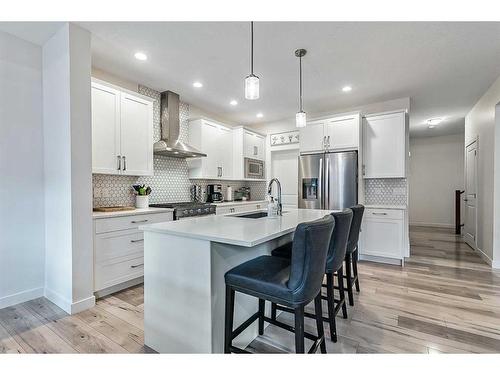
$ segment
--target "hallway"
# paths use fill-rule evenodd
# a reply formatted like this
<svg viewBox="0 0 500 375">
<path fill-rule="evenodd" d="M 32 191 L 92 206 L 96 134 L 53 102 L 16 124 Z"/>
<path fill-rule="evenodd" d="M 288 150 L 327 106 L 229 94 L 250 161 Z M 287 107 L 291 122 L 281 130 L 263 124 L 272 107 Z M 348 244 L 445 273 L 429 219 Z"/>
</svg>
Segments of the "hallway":
<svg viewBox="0 0 500 375">
<path fill-rule="evenodd" d="M 348 309 L 349 319 L 337 319 L 339 340 L 336 344 L 327 339 L 327 351 L 331 353 L 500 353 L 500 272 L 492 272 L 491 268 L 450 230 L 424 227 L 411 227 L 411 255 L 404 268 L 365 262 L 359 265 L 361 293 L 355 295 L 355 306 Z M 151 352 L 144 344 L 143 329 L 143 286 L 137 286 L 99 300 L 94 308 L 73 316 L 69 316 L 47 300 L 43 298 L 0 310 L 0 353 L 48 353 Z M 293 335 L 276 327 L 269 326 L 264 335 L 254 340 L 249 349 L 261 352 L 282 352 L 293 351 L 294 345 Z M 306 329 L 315 332 L 315 323 L 306 318 Z M 292 323 L 289 314 L 283 313 L 279 319 Z"/>
</svg>

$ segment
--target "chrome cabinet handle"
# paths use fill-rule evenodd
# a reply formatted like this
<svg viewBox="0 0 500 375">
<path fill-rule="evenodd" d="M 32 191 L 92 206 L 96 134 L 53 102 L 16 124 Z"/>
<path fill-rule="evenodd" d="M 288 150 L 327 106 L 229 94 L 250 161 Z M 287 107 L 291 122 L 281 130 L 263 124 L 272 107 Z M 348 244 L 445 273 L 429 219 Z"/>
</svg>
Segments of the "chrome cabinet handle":
<svg viewBox="0 0 500 375">
<path fill-rule="evenodd" d="M 121 157 L 119 154 L 117 157 L 118 164 L 117 166 L 117 170 L 121 170 Z"/>
<path fill-rule="evenodd" d="M 254 156 L 258 155 L 258 147 L 256 146 L 254 146 L 253 149 L 254 150 L 253 153 Z"/>
<path fill-rule="evenodd" d="M 132 240 L 129 242 L 133 243 L 144 242 L 144 239 L 140 239 L 136 240 Z"/>
<path fill-rule="evenodd" d="M 130 222 L 134 224 L 138 223 L 141 223 L 148 222 L 148 221 L 146 218 L 145 220 L 132 221 Z"/>
<path fill-rule="evenodd" d="M 372 212 L 372 215 L 380 215 L 384 216 L 388 214 L 386 213 L 380 213 Z"/>
<path fill-rule="evenodd" d="M 223 167 L 220 167 L 221 172 L 220 177 L 224 176 L 223 175 Z"/>
<path fill-rule="evenodd" d="M 123 160 L 123 171 L 126 171 L 126 157 L 124 156 L 122 156 Z"/>
<path fill-rule="evenodd" d="M 132 269 L 137 268 L 145 265 L 144 264 L 144 263 L 140 263 L 142 264 L 135 265 L 131 265 L 130 268 L 134 268 Z"/>
<path fill-rule="evenodd" d="M 362 175 L 364 176 L 366 173 L 366 167 L 363 163 L 362 168 Z"/>
<path fill-rule="evenodd" d="M 326 149 L 326 136 L 324 136 L 323 143 L 323 148 Z"/>
<path fill-rule="evenodd" d="M 327 139 L 327 149 L 331 148 L 330 147 L 330 136 L 328 136 Z"/>
</svg>

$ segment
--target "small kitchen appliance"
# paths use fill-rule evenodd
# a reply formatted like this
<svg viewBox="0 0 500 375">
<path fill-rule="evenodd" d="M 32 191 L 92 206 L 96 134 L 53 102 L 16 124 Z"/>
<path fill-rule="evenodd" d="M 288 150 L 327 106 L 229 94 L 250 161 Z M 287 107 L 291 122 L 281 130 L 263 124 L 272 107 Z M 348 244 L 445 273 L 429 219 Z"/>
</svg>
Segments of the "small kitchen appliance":
<svg viewBox="0 0 500 375">
<path fill-rule="evenodd" d="M 207 203 L 222 202 L 223 200 L 222 189 L 222 185 L 220 184 L 208 184 L 207 187 L 207 200 L 206 198 Z"/>
</svg>

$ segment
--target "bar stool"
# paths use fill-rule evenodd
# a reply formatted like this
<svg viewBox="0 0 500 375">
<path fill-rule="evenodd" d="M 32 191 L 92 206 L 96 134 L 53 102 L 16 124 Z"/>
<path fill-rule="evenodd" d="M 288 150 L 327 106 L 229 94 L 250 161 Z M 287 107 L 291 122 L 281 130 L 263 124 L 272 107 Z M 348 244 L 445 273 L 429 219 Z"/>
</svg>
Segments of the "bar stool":
<svg viewBox="0 0 500 375">
<path fill-rule="evenodd" d="M 347 309 L 343 285 L 343 264 L 346 253 L 347 246 L 353 214 L 352 210 L 347 209 L 341 212 L 336 212 L 331 214 L 335 220 L 335 227 L 330 241 L 325 270 L 326 279 L 327 283 L 322 286 L 326 287 L 327 295 L 321 298 L 327 300 L 328 312 L 328 317 L 322 317 L 322 320 L 328 322 L 330 327 L 330 337 L 333 342 L 337 342 L 336 324 L 335 319 L 341 308 L 345 320 L 347 317 Z M 277 257 L 290 258 L 292 250 L 291 244 L 286 244 L 272 251 L 272 255 Z M 276 319 L 276 310 L 288 311 L 288 309 L 273 303 L 272 305 L 271 317 Z M 339 293 L 339 299 L 334 299 L 334 274 L 337 273 L 337 278 Z M 316 318 L 315 314 L 305 313 L 305 317 Z"/>
<path fill-rule="evenodd" d="M 358 292 L 360 291 L 357 266 L 358 258 L 358 242 L 364 210 L 364 205 L 357 205 L 350 208 L 353 212 L 353 217 L 350 230 L 345 259 L 345 267 L 346 273 L 345 277 L 347 284 L 347 288 L 349 303 L 352 307 L 354 305 L 353 290 L 353 284 Z"/>
<path fill-rule="evenodd" d="M 308 353 L 313 353 L 320 347 L 322 353 L 326 353 L 326 345 L 324 339 L 323 323 L 320 318 L 316 319 L 317 337 L 304 331 L 304 307 L 314 299 L 316 312 L 318 317 L 322 316 L 321 296 L 320 292 L 329 244 L 334 225 L 334 219 L 330 214 L 323 218 L 312 222 L 298 224 L 296 228 L 293 243 L 293 254 L 291 260 L 283 258 L 270 256 L 261 256 L 246 262 L 228 271 L 225 275 L 226 290 L 225 313 L 225 329 L 224 352 L 249 353 L 232 345 L 232 340 L 258 319 L 259 336 L 264 333 L 264 321 L 295 333 L 295 345 L 297 353 L 304 353 L 304 337 L 315 341 Z M 235 291 L 259 298 L 258 311 L 233 331 L 233 323 Z M 266 317 L 264 311 L 266 300 L 293 309 L 295 320 L 294 328 L 288 325 Z"/>
</svg>

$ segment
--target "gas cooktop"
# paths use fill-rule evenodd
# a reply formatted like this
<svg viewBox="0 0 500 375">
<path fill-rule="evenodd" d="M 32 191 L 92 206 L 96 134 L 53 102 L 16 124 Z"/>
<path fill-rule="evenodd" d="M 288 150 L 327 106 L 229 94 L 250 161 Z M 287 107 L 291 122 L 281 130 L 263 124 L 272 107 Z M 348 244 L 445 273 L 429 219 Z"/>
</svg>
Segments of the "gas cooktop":
<svg viewBox="0 0 500 375">
<path fill-rule="evenodd" d="M 150 204 L 150 207 L 165 208 L 174 208 L 174 220 L 178 220 L 184 218 L 198 216 L 210 215 L 216 213 L 216 206 L 212 204 L 208 203 L 194 202 L 178 202 L 174 203 L 170 203 Z"/>
</svg>

